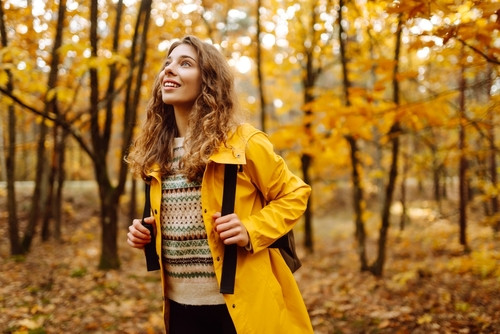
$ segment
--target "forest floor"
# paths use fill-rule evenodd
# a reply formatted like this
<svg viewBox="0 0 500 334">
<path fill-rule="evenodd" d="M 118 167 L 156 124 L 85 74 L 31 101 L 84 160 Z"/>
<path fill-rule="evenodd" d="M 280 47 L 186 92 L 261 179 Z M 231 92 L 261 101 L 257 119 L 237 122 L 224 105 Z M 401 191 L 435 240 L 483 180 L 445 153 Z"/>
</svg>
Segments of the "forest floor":
<svg viewBox="0 0 500 334">
<path fill-rule="evenodd" d="M 309 311 L 315 332 L 319 334 L 354 333 L 500 333 L 500 239 L 472 213 L 469 220 L 468 239 L 471 251 L 465 255 L 458 241 L 457 214 L 453 213 L 446 218 L 440 218 L 427 202 L 414 202 L 409 211 L 410 221 L 402 232 L 395 223 L 390 229 L 383 277 L 377 278 L 366 272 L 360 272 L 350 210 L 346 207 L 335 207 L 314 221 L 315 235 L 315 252 L 307 256 L 301 247 L 301 225 L 296 228 L 303 266 L 295 275 Z M 0 333 L 32 334 L 55 333 L 162 333 L 161 293 L 158 272 L 147 273 L 142 252 L 131 249 L 126 243 L 127 220 L 121 223 L 118 243 L 122 267 L 118 270 L 104 272 L 97 270 L 100 250 L 100 229 L 95 195 L 83 193 L 64 204 L 66 220 L 63 243 L 51 241 L 43 243 L 38 238 L 34 240 L 31 253 L 24 257 L 10 257 L 4 191 L 0 189 L 0 297 Z M 376 219 L 372 218 L 367 226 L 368 240 L 368 260 L 373 261 L 376 256 L 376 241 L 378 236 Z M 21 214 L 19 220 L 26 220 L 25 215 Z"/>
</svg>

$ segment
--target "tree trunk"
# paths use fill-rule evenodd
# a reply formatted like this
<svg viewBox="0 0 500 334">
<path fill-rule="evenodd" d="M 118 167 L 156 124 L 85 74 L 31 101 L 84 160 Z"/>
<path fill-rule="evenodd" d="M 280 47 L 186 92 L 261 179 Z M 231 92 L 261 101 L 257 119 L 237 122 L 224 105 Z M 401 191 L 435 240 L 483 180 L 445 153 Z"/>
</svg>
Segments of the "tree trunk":
<svg viewBox="0 0 500 334">
<path fill-rule="evenodd" d="M 376 276 L 382 276 L 386 257 L 387 237 L 390 224 L 390 210 L 393 202 L 394 190 L 396 185 L 398 173 L 398 166 L 400 139 L 399 138 L 401 130 L 399 122 L 396 120 L 389 131 L 388 135 L 392 146 L 391 155 L 391 162 L 388 181 L 386 188 L 381 218 L 381 224 L 378 245 L 378 255 L 376 260 L 369 270 Z M 395 105 L 399 107 L 400 103 L 399 96 L 399 82 L 397 78 L 399 67 L 399 61 L 401 44 L 402 22 L 402 18 L 400 14 L 398 21 L 398 26 L 396 34 L 396 42 L 394 58 L 395 63 L 392 80 L 393 86 L 393 101 Z"/>
<path fill-rule="evenodd" d="M 118 202 L 121 194 L 117 193 L 115 189 L 110 186 L 106 187 L 99 186 L 100 191 L 101 207 L 100 219 L 101 221 L 101 252 L 100 261 L 98 267 L 101 269 L 116 269 L 120 268 L 120 262 L 118 254 L 117 240 L 118 222 Z"/>
<path fill-rule="evenodd" d="M 9 135 L 8 139 L 9 141 L 7 149 L 6 163 L 7 187 L 7 201 L 8 221 L 10 248 L 11 255 L 18 255 L 23 253 L 20 241 L 16 202 L 15 177 L 16 166 L 15 159 L 16 148 L 15 150 L 16 136 L 16 120 L 15 109 L 12 104 L 8 109 L 8 127 Z"/>
<path fill-rule="evenodd" d="M 363 197 L 364 197 L 360 173 L 361 163 L 359 160 L 359 150 L 357 140 L 353 136 L 347 135 L 346 139 L 350 148 L 350 153 L 352 173 L 351 174 L 353 201 L 353 206 L 355 217 L 355 235 L 357 243 L 357 250 L 360 262 L 360 267 L 361 271 L 367 270 L 368 266 L 366 254 L 366 235 L 363 218 L 364 214 L 363 203 Z M 340 0 L 338 10 L 339 33 L 338 35 L 340 47 L 340 54 L 342 67 L 344 103 L 347 107 L 351 105 L 349 90 L 351 84 L 348 75 L 348 70 L 347 66 L 348 60 L 346 56 L 346 43 L 344 35 L 344 30 L 342 25 L 344 4 L 344 0 Z"/>
<path fill-rule="evenodd" d="M 7 186 L 7 200 L 8 222 L 8 229 L 11 255 L 17 255 L 22 254 L 22 249 L 19 237 L 19 229 L 17 215 L 16 200 L 15 181 L 16 159 L 16 115 L 14 106 L 11 104 L 8 108 L 8 139 L 7 150 L 0 153 L 5 155 L 6 182 Z M 5 19 L 3 8 L 3 1 L 0 0 L 0 35 L 1 47 L 8 47 L 8 42 L 5 24 Z M 7 68 L 6 71 L 8 78 L 6 88 L 8 92 L 13 92 L 13 86 L 12 77 L 10 72 Z"/>
<path fill-rule="evenodd" d="M 45 210 L 43 216 L 42 222 L 41 235 L 42 241 L 48 241 L 51 236 L 51 228 L 50 224 L 53 217 L 53 212 L 52 207 L 54 203 L 53 201 L 53 197 L 55 181 L 57 172 L 56 167 L 57 154 L 54 147 L 49 165 L 47 185 L 47 190 L 44 199 L 44 204 Z M 54 132 L 54 144 L 56 135 Z M 52 129 L 56 131 L 57 126 Z"/>
<path fill-rule="evenodd" d="M 42 190 L 42 183 L 45 171 L 45 143 L 47 131 L 47 124 L 46 126 L 45 116 L 41 121 L 36 153 L 36 160 L 37 158 L 35 173 L 34 188 L 32 196 L 30 213 L 27 227 L 26 228 L 22 242 L 23 253 L 28 253 L 30 250 L 32 241 L 36 231 L 36 228 L 40 214 Z M 44 116 L 48 115 L 48 108 L 46 107 L 44 112 Z"/>
<path fill-rule="evenodd" d="M 431 152 L 432 158 L 432 169 L 433 191 L 433 197 L 435 202 L 436 200 L 436 203 L 440 203 L 441 199 L 441 184 L 440 179 L 441 175 L 440 164 L 436 145 L 430 143 L 429 147 Z"/>
<path fill-rule="evenodd" d="M 10 251 L 11 255 L 18 255 L 23 253 L 20 241 L 18 220 L 17 215 L 16 197 L 15 182 L 16 178 L 15 174 L 16 166 L 15 158 L 16 154 L 16 120 L 15 109 L 13 105 L 8 107 L 8 141 L 6 161 L 7 189 L 7 200 L 8 222 L 9 231 Z M 12 83 L 10 79 L 8 86 L 12 87 Z"/>
<path fill-rule="evenodd" d="M 93 164 L 99 191 L 99 195 L 101 206 L 100 214 L 101 230 L 101 254 L 98 267 L 101 269 L 118 269 L 120 265 L 117 246 L 117 225 L 118 199 L 114 194 L 114 189 L 111 184 L 108 175 L 108 170 L 106 157 L 109 147 L 110 131 L 112 120 L 107 119 L 104 123 L 105 127 L 101 134 L 99 119 L 99 78 L 97 69 L 93 68 L 89 69 L 90 77 L 90 87 L 91 91 L 90 95 L 91 133 L 92 144 L 94 151 Z M 98 43 L 97 27 L 98 21 L 98 0 L 92 0 L 90 14 L 90 36 L 91 52 L 93 57 L 97 57 Z M 106 117 L 111 117 L 107 113 Z"/>
<path fill-rule="evenodd" d="M 62 211 L 63 193 L 65 177 L 65 170 L 64 168 L 66 152 L 66 140 L 68 135 L 68 131 L 62 128 L 56 144 L 55 150 L 59 152 L 58 156 L 57 167 L 58 171 L 57 176 L 57 187 L 55 197 L 55 202 L 53 215 L 54 221 L 54 236 L 57 241 L 61 241 L 62 233 L 61 229 L 62 225 Z"/>
<path fill-rule="evenodd" d="M 402 178 L 400 186 L 401 192 L 401 201 L 402 209 L 400 219 L 400 231 L 404 231 L 408 222 L 409 218 L 407 211 L 407 190 L 406 183 L 408 174 L 409 166 L 409 161 L 408 154 L 404 154 L 403 159 L 404 159 L 403 168 Z"/>
<path fill-rule="evenodd" d="M 40 126 L 40 131 L 37 149 L 37 162 L 35 178 L 35 186 L 33 194 L 29 220 L 22 244 L 23 252 L 28 252 L 31 246 L 32 240 L 36 230 L 36 226 L 40 215 L 40 198 L 42 194 L 42 181 L 45 171 L 45 142 L 48 129 L 46 123 L 46 119 L 51 111 L 55 111 L 56 95 L 50 100 L 46 99 L 42 116 L 43 116 Z M 62 36 L 64 24 L 64 17 L 66 10 L 66 0 L 60 0 L 59 5 L 57 26 L 55 35 L 49 74 L 47 86 L 47 93 L 56 86 L 58 74 L 58 68 L 60 56 L 58 51 L 62 43 Z"/>
<path fill-rule="evenodd" d="M 90 125 L 93 150 L 93 158 L 94 170 L 98 184 L 101 207 L 101 254 L 98 268 L 105 270 L 110 269 L 118 269 L 120 265 L 117 245 L 119 200 L 124 191 L 127 177 L 127 166 L 123 160 L 126 155 L 132 139 L 133 129 L 136 119 L 136 112 L 140 98 L 140 91 L 145 64 L 147 45 L 147 33 L 149 25 L 152 0 L 142 0 L 139 8 L 130 55 L 131 72 L 128 78 L 126 94 L 124 101 L 124 110 L 122 136 L 122 144 L 117 186 L 113 186 L 108 171 L 107 158 L 111 136 L 113 121 L 113 99 L 107 100 L 105 117 L 102 130 L 99 118 L 99 78 L 97 70 L 93 68 L 89 70 L 90 74 L 90 112 L 91 116 Z M 91 4 L 90 19 L 90 40 L 92 57 L 96 57 L 98 48 L 97 21 L 98 13 L 98 0 L 93 0 Z M 117 52 L 118 48 L 120 20 L 123 1 L 118 1 L 117 6 L 117 17 L 115 25 L 115 38 L 113 44 L 113 51 Z M 111 65 L 108 92 L 115 92 L 114 83 L 116 76 L 116 69 Z"/>
<path fill-rule="evenodd" d="M 54 189 L 58 172 L 58 168 L 57 164 L 59 159 L 58 157 L 59 153 L 56 147 L 59 129 L 58 126 L 54 126 L 52 135 L 53 135 L 54 148 L 52 154 L 49 167 L 48 183 L 47 185 L 48 189 L 46 193 L 44 204 L 45 210 L 43 217 L 42 224 L 42 230 L 41 234 L 42 238 L 42 241 L 47 241 L 51 236 L 51 222 L 53 219 L 54 208 L 55 203 L 54 198 Z"/>
<path fill-rule="evenodd" d="M 466 157 L 466 141 L 465 124 L 466 120 L 465 111 L 465 92 L 466 88 L 465 69 L 465 64 L 461 66 L 460 80 L 459 113 L 459 150 L 460 154 L 459 163 L 459 225 L 460 229 L 459 234 L 459 240 L 465 252 L 469 251 L 467 240 L 467 212 L 468 192 L 467 171 L 468 165 Z M 463 47 L 462 48 L 462 54 L 464 54 Z M 462 60 L 466 57 L 462 56 Z"/>
<path fill-rule="evenodd" d="M 314 43 L 308 47 L 306 47 L 304 51 L 306 64 L 305 65 L 304 74 L 302 82 L 304 91 L 304 106 L 310 103 L 315 99 L 311 92 L 321 71 L 318 67 L 316 71 L 313 64 L 314 57 L 313 55 Z M 308 253 L 314 253 L 314 244 L 312 218 L 312 211 L 311 207 L 312 203 L 312 194 L 304 214 L 304 247 Z M 307 153 L 303 153 L 301 156 L 301 168 L 304 181 L 309 184 L 311 183 L 310 171 L 310 167 L 313 161 L 313 156 Z M 304 131 L 306 138 L 306 146 L 312 145 L 314 140 L 314 136 L 312 132 L 312 124 L 309 119 L 312 114 L 311 110 L 307 109 L 304 114 L 306 121 L 304 125 Z M 314 23 L 315 25 L 317 15 L 313 3 L 311 13 L 311 25 L 309 31 L 314 32 Z"/>
<path fill-rule="evenodd" d="M 493 81 L 491 64 L 488 67 L 488 82 L 486 94 L 487 94 L 489 102 L 493 104 L 488 108 L 487 120 L 488 128 L 489 146 L 490 150 L 489 155 L 489 172 L 491 176 L 490 179 L 491 184 L 495 186 L 498 184 L 498 177 L 496 157 L 497 151 L 496 143 L 495 126 L 495 118 L 496 112 L 495 105 L 491 99 L 491 88 Z M 493 224 L 493 228 L 495 232 L 500 232 L 500 214 L 499 199 L 498 194 L 495 194 L 490 197 L 491 214 L 494 219 Z"/>
<path fill-rule="evenodd" d="M 368 264 L 366 252 L 366 234 L 363 217 L 364 213 L 363 205 L 364 191 L 362 185 L 361 177 L 359 171 L 361 164 L 358 157 L 359 151 L 357 142 L 352 136 L 347 136 L 346 139 L 350 148 L 350 153 L 352 173 L 351 176 L 353 200 L 353 204 L 355 216 L 355 236 L 357 244 L 357 251 L 360 262 L 360 270 L 364 271 L 368 269 Z"/>
<path fill-rule="evenodd" d="M 312 253 L 314 250 L 314 246 L 312 224 L 312 214 L 310 206 L 308 204 L 304 213 L 304 246 L 308 253 Z M 303 178 L 305 183 L 310 184 L 311 180 L 309 174 L 310 166 L 312 159 L 311 155 L 306 154 L 302 154 L 301 158 L 301 162 Z M 311 202 L 311 197 L 308 201 Z"/>
<path fill-rule="evenodd" d="M 390 210 L 393 200 L 393 196 L 398 173 L 399 140 L 400 127 L 397 121 L 391 128 L 388 134 L 392 137 L 391 141 L 392 145 L 391 159 L 391 163 L 388 182 L 386 187 L 384 203 L 383 204 L 381 224 L 378 243 L 378 255 L 376 260 L 370 267 L 370 271 L 376 276 L 382 276 L 385 262 L 386 252 L 387 237 L 390 224 Z"/>
</svg>

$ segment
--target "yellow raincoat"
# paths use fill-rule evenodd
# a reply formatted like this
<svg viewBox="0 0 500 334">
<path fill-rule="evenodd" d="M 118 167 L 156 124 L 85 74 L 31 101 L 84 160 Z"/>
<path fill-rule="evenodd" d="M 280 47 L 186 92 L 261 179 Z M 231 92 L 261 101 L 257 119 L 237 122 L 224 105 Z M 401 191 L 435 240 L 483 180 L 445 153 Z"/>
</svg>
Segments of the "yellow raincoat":
<svg viewBox="0 0 500 334">
<path fill-rule="evenodd" d="M 248 124 L 242 124 L 229 140 L 227 144 L 219 149 L 210 159 L 203 177 L 201 191 L 202 210 L 209 244 L 214 261 L 214 267 L 217 279 L 220 285 L 224 245 L 213 228 L 213 213 L 221 211 L 223 186 L 224 164 L 238 164 L 240 168 L 237 179 L 235 212 L 248 231 L 253 251 L 238 247 L 238 251 L 234 294 L 223 296 L 238 334 L 302 334 L 313 333 L 307 310 L 293 275 L 287 266 L 278 249 L 266 248 L 291 229 L 304 212 L 311 189 L 307 184 L 290 172 L 282 158 L 274 153 L 273 147 L 265 134 Z M 156 221 L 156 230 L 160 231 L 161 180 L 158 173 L 152 172 L 151 199 L 152 211 Z M 166 326 L 168 325 L 169 307 L 164 288 Z M 157 253 L 161 254 L 161 235 L 157 232 L 156 239 Z M 162 269 L 162 282 L 166 282 Z"/>
</svg>

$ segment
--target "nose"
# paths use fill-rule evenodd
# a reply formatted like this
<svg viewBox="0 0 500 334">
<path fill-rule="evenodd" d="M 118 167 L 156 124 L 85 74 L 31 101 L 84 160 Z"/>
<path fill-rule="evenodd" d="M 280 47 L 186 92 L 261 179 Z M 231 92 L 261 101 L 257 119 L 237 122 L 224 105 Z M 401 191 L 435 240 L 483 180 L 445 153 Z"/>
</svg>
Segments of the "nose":
<svg viewBox="0 0 500 334">
<path fill-rule="evenodd" d="M 171 64 L 166 64 L 163 70 L 164 74 L 174 74 L 175 72 L 174 73 L 174 68 L 173 63 L 169 63 Z"/>
</svg>

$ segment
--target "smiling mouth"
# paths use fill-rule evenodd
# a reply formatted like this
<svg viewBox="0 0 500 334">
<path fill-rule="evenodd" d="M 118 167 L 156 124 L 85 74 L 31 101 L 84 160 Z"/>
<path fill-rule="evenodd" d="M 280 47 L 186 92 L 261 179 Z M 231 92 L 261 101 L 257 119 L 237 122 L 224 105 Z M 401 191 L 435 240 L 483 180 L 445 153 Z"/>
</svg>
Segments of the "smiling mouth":
<svg viewBox="0 0 500 334">
<path fill-rule="evenodd" d="M 163 87 L 173 88 L 177 88 L 181 86 L 180 85 L 173 82 L 165 82 L 163 85 Z"/>
</svg>

